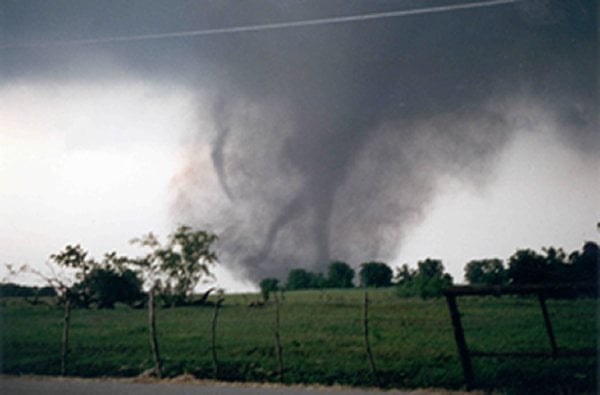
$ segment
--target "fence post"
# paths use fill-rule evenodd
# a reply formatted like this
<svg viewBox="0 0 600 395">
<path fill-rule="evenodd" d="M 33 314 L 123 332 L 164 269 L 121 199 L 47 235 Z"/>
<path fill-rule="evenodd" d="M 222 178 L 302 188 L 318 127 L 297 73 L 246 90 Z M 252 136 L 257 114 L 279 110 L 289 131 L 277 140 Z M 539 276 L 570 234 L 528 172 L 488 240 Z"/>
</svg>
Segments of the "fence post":
<svg viewBox="0 0 600 395">
<path fill-rule="evenodd" d="M 472 367 L 469 352 L 466 343 L 460 317 L 456 303 L 456 299 L 454 295 L 446 294 L 447 303 L 449 308 L 455 339 L 457 346 L 461 363 L 463 369 L 466 387 L 469 389 L 473 387 L 473 382 L 474 380 Z"/>
<path fill-rule="evenodd" d="M 365 350 L 367 355 L 370 369 L 374 380 L 377 386 L 380 386 L 380 384 L 376 369 L 372 352 L 370 345 L 369 338 L 368 315 L 368 295 L 367 291 L 364 292 L 363 315 L 363 329 Z"/>
<path fill-rule="evenodd" d="M 284 382 L 284 374 L 282 354 L 282 349 L 280 337 L 280 306 L 279 295 L 275 294 L 275 329 L 274 333 L 275 341 L 275 348 L 277 361 L 277 365 L 280 382 Z"/>
<path fill-rule="evenodd" d="M 154 287 L 152 287 L 149 292 L 148 308 L 149 330 L 149 334 L 151 347 L 154 363 L 154 370 L 157 377 L 160 378 L 162 377 L 160 356 L 159 351 L 157 339 L 155 319 L 155 308 L 154 291 Z"/>
<path fill-rule="evenodd" d="M 216 349 L 216 327 L 219 309 L 221 305 L 224 300 L 223 298 L 219 298 L 215 304 L 212 320 L 211 329 L 211 350 L 212 354 L 213 370 L 214 378 L 217 379 L 219 378 L 219 368 Z"/>
<path fill-rule="evenodd" d="M 539 292 L 538 297 L 542 311 L 543 316 L 547 333 L 548 334 L 552 350 L 552 358 L 555 359 L 557 355 L 557 345 L 547 308 L 545 301 L 545 297 L 543 292 Z"/>
<path fill-rule="evenodd" d="M 65 376 L 67 371 L 67 364 L 69 348 L 68 348 L 70 316 L 70 310 L 71 312 L 70 303 L 70 295 L 67 295 L 65 299 L 64 311 L 63 322 L 63 330 L 61 348 L 61 376 Z"/>
</svg>

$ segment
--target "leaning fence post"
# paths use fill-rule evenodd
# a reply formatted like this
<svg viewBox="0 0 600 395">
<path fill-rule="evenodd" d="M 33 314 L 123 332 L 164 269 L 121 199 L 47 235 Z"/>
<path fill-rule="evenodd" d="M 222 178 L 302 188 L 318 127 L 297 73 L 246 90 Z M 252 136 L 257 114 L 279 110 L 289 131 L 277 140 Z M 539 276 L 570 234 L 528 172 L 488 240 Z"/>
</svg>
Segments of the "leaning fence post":
<svg viewBox="0 0 600 395">
<path fill-rule="evenodd" d="M 557 355 L 557 345 L 547 308 L 545 301 L 545 297 L 543 292 L 539 292 L 538 297 L 542 311 L 546 329 L 548 334 L 552 350 L 552 358 L 555 359 Z"/>
<path fill-rule="evenodd" d="M 155 308 L 154 291 L 154 287 L 152 287 L 149 292 L 148 308 L 149 330 L 150 341 L 151 347 L 154 363 L 154 370 L 157 377 L 160 378 L 162 377 L 160 356 L 159 351 L 157 339 L 155 317 Z"/>
<path fill-rule="evenodd" d="M 61 348 L 61 376 L 66 376 L 67 367 L 68 351 L 69 353 L 68 344 L 69 333 L 70 313 L 71 310 L 70 305 L 70 295 L 67 295 L 65 299 L 64 309 L 63 324 L 63 330 Z"/>
<path fill-rule="evenodd" d="M 368 316 L 368 294 L 365 290 L 364 294 L 363 313 L 363 329 L 365 350 L 367 355 L 370 369 L 374 380 L 377 386 L 381 385 L 380 384 L 377 373 L 372 352 L 370 345 L 369 339 Z"/>
<path fill-rule="evenodd" d="M 467 389 L 472 388 L 474 379 L 472 367 L 469 352 L 466 343 L 458 309 L 457 307 L 455 295 L 453 295 L 446 293 L 446 298 L 453 327 L 454 335 L 458 350 L 460 359 L 464 374 L 465 381 Z"/>
<path fill-rule="evenodd" d="M 282 354 L 282 349 L 280 335 L 280 306 L 279 295 L 275 294 L 275 326 L 274 330 L 275 344 L 275 348 L 277 361 L 277 365 L 280 382 L 284 382 L 284 374 Z"/>
</svg>

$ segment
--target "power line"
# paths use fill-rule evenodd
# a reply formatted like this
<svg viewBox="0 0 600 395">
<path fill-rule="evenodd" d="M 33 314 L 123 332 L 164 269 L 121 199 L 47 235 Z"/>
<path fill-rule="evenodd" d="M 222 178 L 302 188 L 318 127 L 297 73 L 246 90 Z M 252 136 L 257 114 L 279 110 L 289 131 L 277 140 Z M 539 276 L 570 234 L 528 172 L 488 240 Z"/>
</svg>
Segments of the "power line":
<svg viewBox="0 0 600 395">
<path fill-rule="evenodd" d="M 301 27 L 358 22 L 380 19 L 394 18 L 426 14 L 439 13 L 511 4 L 523 0 L 490 0 L 484 1 L 429 7 L 403 10 L 335 17 L 296 21 L 261 24 L 207 29 L 137 35 L 101 37 L 97 38 L 66 40 L 0 44 L 0 49 L 70 46 L 139 41 L 201 36 L 218 35 L 283 29 Z"/>
</svg>

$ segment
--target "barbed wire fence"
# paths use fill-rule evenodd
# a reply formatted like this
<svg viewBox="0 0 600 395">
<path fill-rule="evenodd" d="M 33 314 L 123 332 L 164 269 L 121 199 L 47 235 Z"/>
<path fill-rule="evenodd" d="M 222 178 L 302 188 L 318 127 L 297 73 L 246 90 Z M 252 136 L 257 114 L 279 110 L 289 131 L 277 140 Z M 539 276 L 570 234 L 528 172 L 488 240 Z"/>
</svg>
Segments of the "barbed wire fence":
<svg viewBox="0 0 600 395">
<path fill-rule="evenodd" d="M 189 343 L 188 339 L 193 338 L 199 353 L 206 348 L 210 369 L 194 371 L 195 376 L 229 380 L 234 379 L 263 381 L 302 382 L 313 372 L 331 370 L 326 382 L 335 382 L 335 375 L 363 370 L 365 374 L 355 380 L 361 383 L 382 386 L 390 385 L 390 361 L 421 355 L 425 370 L 438 360 L 445 366 L 456 366 L 460 381 L 460 359 L 452 335 L 452 321 L 443 299 L 419 302 L 392 297 L 371 296 L 370 292 L 356 291 L 351 298 L 335 292 L 315 292 L 308 303 L 279 295 L 263 306 L 249 307 L 252 297 L 245 299 L 238 297 L 227 302 L 224 298 L 213 300 L 212 308 L 198 307 L 162 309 L 153 331 L 145 324 L 145 337 L 155 338 L 157 348 L 149 347 L 157 377 L 184 373 L 189 367 L 182 367 L 179 342 Z M 498 344 L 498 350 L 511 340 L 515 340 L 515 347 L 538 348 L 547 347 L 544 329 L 544 317 L 556 313 L 555 309 L 568 307 L 568 300 L 549 307 L 543 317 L 539 314 L 539 307 L 537 298 L 510 297 L 498 308 L 498 297 L 488 296 L 472 301 L 461 301 L 461 316 L 467 341 L 471 342 L 475 350 L 490 346 L 481 333 L 505 330 L 506 325 L 498 320 L 513 313 L 528 315 L 526 323 L 539 325 L 539 335 L 534 339 L 516 336 L 518 328 L 513 332 L 506 331 L 507 339 Z M 80 371 L 78 358 L 85 353 L 95 352 L 92 344 L 82 347 L 78 332 L 84 332 L 82 314 L 90 316 L 96 312 L 81 313 L 77 309 L 75 315 L 69 314 L 69 320 L 74 324 L 61 348 L 61 375 L 74 374 Z M 584 318 L 590 312 L 571 310 L 568 319 L 575 322 Z M 107 312 L 107 332 L 115 324 Z M 559 328 L 555 337 L 564 336 L 568 329 Z M 196 326 L 182 330 L 193 318 Z M 76 336 L 74 347 L 69 346 L 69 339 Z M 111 348 L 117 345 L 105 344 L 99 347 Z M 67 365 L 66 351 L 71 359 Z M 182 317 L 189 321 L 177 322 Z M 489 314 L 497 314 L 502 317 L 494 317 Z M 236 369 L 244 372 L 231 372 Z"/>
</svg>

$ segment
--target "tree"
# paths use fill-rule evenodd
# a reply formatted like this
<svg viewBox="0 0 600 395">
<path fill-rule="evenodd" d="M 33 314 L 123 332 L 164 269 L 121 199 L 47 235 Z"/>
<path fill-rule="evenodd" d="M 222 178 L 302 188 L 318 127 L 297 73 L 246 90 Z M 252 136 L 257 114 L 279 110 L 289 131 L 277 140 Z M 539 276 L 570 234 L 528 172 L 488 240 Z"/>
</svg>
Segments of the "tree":
<svg viewBox="0 0 600 395">
<path fill-rule="evenodd" d="M 554 276 L 549 272 L 546 258 L 534 251 L 529 249 L 517 250 L 509 259 L 508 264 L 508 275 L 509 279 L 512 284 L 537 284 L 551 282 L 550 279 Z"/>
<path fill-rule="evenodd" d="M 269 298 L 271 292 L 277 292 L 279 289 L 279 280 L 275 278 L 266 278 L 262 280 L 261 280 L 259 284 L 263 301 L 268 302 Z"/>
<path fill-rule="evenodd" d="M 408 265 L 404 264 L 398 271 L 396 276 L 397 280 L 397 291 L 398 295 L 404 297 L 419 296 L 423 299 L 434 297 L 441 297 L 443 288 L 452 285 L 453 281 L 452 277 L 448 274 L 444 272 L 444 266 L 440 260 L 428 258 L 417 263 L 417 270 L 409 269 Z"/>
<path fill-rule="evenodd" d="M 368 262 L 361 264 L 361 268 L 359 273 L 360 283 L 361 287 L 386 287 L 391 285 L 392 271 L 390 267 L 384 263 L 380 262 Z"/>
<path fill-rule="evenodd" d="M 571 281 L 578 282 L 590 282 L 596 285 L 592 291 L 582 293 L 582 295 L 589 296 L 594 296 L 598 295 L 598 267 L 600 264 L 600 249 L 597 243 L 591 242 L 586 242 L 583 247 L 581 252 L 577 251 L 570 254 L 568 260 L 571 270 L 570 277 Z"/>
<path fill-rule="evenodd" d="M 327 280 L 323 274 L 322 273 L 318 273 L 308 272 L 310 280 L 309 283 L 309 289 L 322 289 L 327 287 Z"/>
<path fill-rule="evenodd" d="M 402 266 L 396 269 L 395 282 L 396 280 L 397 292 L 398 296 L 403 297 L 410 297 L 417 296 L 418 294 L 417 284 L 416 283 L 417 271 L 409 268 L 407 264 L 403 264 Z"/>
<path fill-rule="evenodd" d="M 562 248 L 546 247 L 542 249 L 546 263 L 545 267 L 546 277 L 546 281 L 551 282 L 569 282 L 574 280 L 573 275 L 573 268 L 569 265 L 567 255 Z"/>
<path fill-rule="evenodd" d="M 190 303 L 193 290 L 202 277 L 211 276 L 209 268 L 218 261 L 216 253 L 211 249 L 213 243 L 217 240 L 217 236 L 202 230 L 195 230 L 188 226 L 179 226 L 175 231 L 169 235 L 167 243 L 164 247 L 152 233 L 131 241 L 150 248 L 151 252 L 145 256 L 134 261 L 150 284 L 151 288 L 157 291 L 166 306 L 184 305 Z"/>
<path fill-rule="evenodd" d="M 502 260 L 495 258 L 493 259 L 470 260 L 465 267 L 465 277 L 470 284 L 485 285 L 505 285 L 508 281 L 507 272 L 503 264 Z"/>
<path fill-rule="evenodd" d="M 453 277 L 444 272 L 444 267 L 441 261 L 439 260 L 428 258 L 417 263 L 418 269 L 416 280 L 416 284 L 419 291 L 419 295 L 423 300 L 432 297 L 438 297 L 442 296 L 442 289 L 453 284 Z"/>
<path fill-rule="evenodd" d="M 82 272 L 77 274 L 77 278 L 83 278 L 90 269 L 95 266 L 94 262 L 87 259 L 88 252 L 83 249 L 79 244 L 75 245 L 67 245 L 64 250 L 50 256 L 50 260 L 61 266 L 80 270 Z"/>
<path fill-rule="evenodd" d="M 48 285 L 54 288 L 58 297 L 58 302 L 62 304 L 64 309 L 63 322 L 63 329 L 61 345 L 61 375 L 65 375 L 67 372 L 69 348 L 69 335 L 71 306 L 74 304 L 79 304 L 86 308 L 89 308 L 90 298 L 90 290 L 86 287 L 79 288 L 72 285 L 72 279 L 61 278 L 54 272 L 52 277 L 47 277 L 38 272 L 37 273 L 47 280 Z M 50 260 L 59 266 L 75 270 L 75 278 L 81 281 L 85 281 L 90 269 L 96 266 L 95 261 L 87 259 L 87 251 L 83 250 L 80 245 L 71 246 L 67 245 L 64 250 L 50 256 Z"/>
<path fill-rule="evenodd" d="M 409 283 L 413 281 L 417 274 L 417 273 L 414 269 L 410 269 L 406 263 L 401 266 L 402 267 L 396 268 L 396 272 L 397 272 L 395 276 L 396 283 L 400 285 Z"/>
<path fill-rule="evenodd" d="M 80 283 L 76 284 L 76 287 L 84 287 L 90 290 L 90 301 L 96 305 L 98 309 L 108 308 L 112 309 L 117 302 L 125 303 L 131 306 L 143 299 L 142 286 L 142 282 L 132 270 L 126 270 L 120 273 L 111 268 L 99 268 L 92 269 L 86 280 Z"/>
<path fill-rule="evenodd" d="M 303 269 L 291 269 L 288 273 L 286 284 L 286 289 L 290 290 L 294 290 L 309 289 L 314 281 L 312 275 L 307 271 Z"/>
<path fill-rule="evenodd" d="M 87 258 L 88 252 L 83 249 L 79 244 L 75 245 L 67 245 L 64 250 L 50 256 L 50 261 L 61 267 L 75 270 L 75 278 L 81 283 L 85 282 L 91 269 L 97 266 L 95 261 Z M 88 286 L 79 287 L 75 286 L 68 286 L 65 281 L 54 276 L 54 278 L 46 278 L 49 283 L 56 291 L 59 296 L 59 302 L 63 302 L 69 297 L 71 303 L 85 308 L 89 308 L 91 301 L 91 292 Z"/>
<path fill-rule="evenodd" d="M 114 308 L 115 303 L 119 302 L 127 304 L 131 306 L 143 300 L 144 296 L 142 290 L 142 282 L 138 277 L 137 273 L 126 267 L 132 261 L 126 257 L 119 256 L 114 252 L 105 254 L 105 257 L 101 265 L 95 265 L 86 275 L 84 279 L 73 286 L 73 290 L 78 293 L 86 293 L 90 304 L 95 304 L 97 308 L 101 309 L 106 308 Z"/>
<path fill-rule="evenodd" d="M 150 337 L 150 344 L 154 362 L 153 372 L 158 378 L 162 376 L 162 364 L 159 351 L 155 311 L 155 293 L 159 292 L 166 306 L 171 306 L 190 303 L 190 299 L 193 289 L 202 277 L 210 275 L 209 266 L 217 262 L 217 256 L 211 249 L 212 243 L 217 239 L 216 235 L 200 230 L 194 230 L 187 226 L 179 226 L 175 232 L 169 235 L 167 245 L 163 247 L 156 237 L 151 233 L 130 241 L 152 249 L 149 253 L 133 261 L 140 271 L 149 287 L 148 298 L 148 321 Z"/>
<path fill-rule="evenodd" d="M 592 282 L 597 283 L 598 279 L 598 267 L 600 264 L 600 249 L 597 243 L 591 242 L 586 242 L 583 247 L 581 253 L 577 251 L 569 255 L 569 262 L 573 268 L 573 280 L 583 282 Z"/>
<path fill-rule="evenodd" d="M 339 261 L 331 262 L 328 268 L 327 285 L 333 288 L 353 288 L 353 280 L 355 273 L 354 271 L 347 263 Z"/>
</svg>

